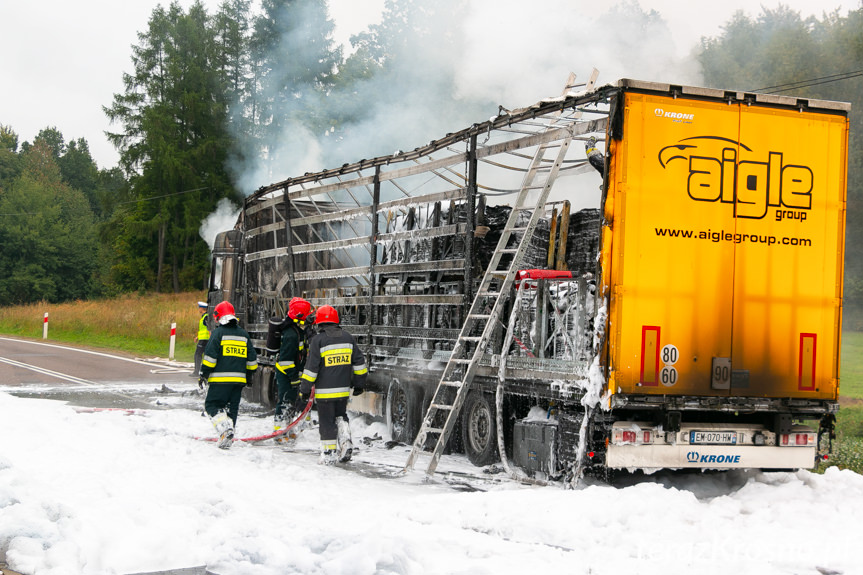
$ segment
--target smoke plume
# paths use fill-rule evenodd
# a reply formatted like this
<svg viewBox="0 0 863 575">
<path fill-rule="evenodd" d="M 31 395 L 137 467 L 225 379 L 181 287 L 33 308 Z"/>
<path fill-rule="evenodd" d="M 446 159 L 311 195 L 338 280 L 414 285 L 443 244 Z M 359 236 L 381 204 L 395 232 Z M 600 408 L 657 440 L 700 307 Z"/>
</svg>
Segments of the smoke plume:
<svg viewBox="0 0 863 575">
<path fill-rule="evenodd" d="M 667 23 L 654 11 L 645 12 L 634 0 L 611 5 L 570 0 L 535 0 L 529 4 L 519 0 L 414 1 L 416 20 L 407 22 L 414 32 L 401 39 L 386 71 L 356 85 L 349 97 L 329 97 L 318 102 L 321 117 L 338 117 L 341 109 L 351 108 L 351 121 L 313 133 L 295 121 L 274 133 L 265 146 L 270 152 L 263 156 L 252 154 L 250 161 L 234 166 L 240 186 L 248 194 L 262 186 L 296 175 L 419 147 L 447 133 L 457 131 L 497 114 L 498 104 L 510 109 L 525 106 L 547 97 L 559 95 L 570 71 L 576 72 L 578 81 L 585 82 L 594 67 L 600 71 L 599 84 L 613 83 L 622 77 L 681 84 L 698 83 L 698 69 L 694 62 L 678 57 Z M 309 93 L 281 99 L 287 107 L 280 111 L 288 117 L 309 109 Z"/>
</svg>

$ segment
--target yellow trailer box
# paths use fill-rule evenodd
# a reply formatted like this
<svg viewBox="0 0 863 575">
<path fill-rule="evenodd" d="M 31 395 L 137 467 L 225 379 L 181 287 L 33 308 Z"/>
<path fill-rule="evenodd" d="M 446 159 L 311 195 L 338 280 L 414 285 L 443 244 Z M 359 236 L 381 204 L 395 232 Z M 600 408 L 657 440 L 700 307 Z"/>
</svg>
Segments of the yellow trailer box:
<svg viewBox="0 0 863 575">
<path fill-rule="evenodd" d="M 849 107 L 845 104 L 736 93 L 724 98 L 718 90 L 688 89 L 622 80 L 623 94 L 618 101 L 617 132 L 610 134 L 602 252 L 603 286 L 608 302 L 607 377 L 611 394 L 776 397 L 836 400 L 838 392 Z"/>
</svg>

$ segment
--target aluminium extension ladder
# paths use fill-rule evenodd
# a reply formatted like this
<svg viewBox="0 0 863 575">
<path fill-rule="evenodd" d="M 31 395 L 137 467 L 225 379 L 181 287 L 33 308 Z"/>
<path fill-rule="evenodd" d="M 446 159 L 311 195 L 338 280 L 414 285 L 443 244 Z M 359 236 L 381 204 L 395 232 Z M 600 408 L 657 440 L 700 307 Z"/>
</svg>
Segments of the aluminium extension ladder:
<svg viewBox="0 0 863 575">
<path fill-rule="evenodd" d="M 521 262 L 525 253 L 573 137 L 571 130 L 568 136 L 551 143 L 539 145 L 489 264 L 438 384 L 413 445 L 404 470 L 412 470 L 419 455 L 432 456 L 425 473 L 433 475 L 457 420 L 479 363 L 499 321 Z M 540 169 L 548 150 L 557 150 L 556 156 L 550 168 Z M 433 449 L 427 450 L 426 443 L 429 436 L 438 436 Z M 532 212 L 525 226 L 519 222 L 523 211 Z M 529 195 L 542 185 L 537 199 L 530 201 Z M 507 247 L 513 237 L 519 247 Z M 547 176 L 544 183 L 537 178 L 545 172 Z M 502 263 L 503 257 L 512 256 L 508 263 Z M 553 121 L 546 130 L 552 129 Z"/>
</svg>

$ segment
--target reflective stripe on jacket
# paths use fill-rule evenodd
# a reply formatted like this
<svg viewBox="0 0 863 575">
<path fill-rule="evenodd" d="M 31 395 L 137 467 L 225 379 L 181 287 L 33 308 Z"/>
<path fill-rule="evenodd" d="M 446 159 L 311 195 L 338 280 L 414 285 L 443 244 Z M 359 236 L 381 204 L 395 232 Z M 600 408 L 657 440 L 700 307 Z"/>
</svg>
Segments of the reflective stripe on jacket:
<svg viewBox="0 0 863 575">
<path fill-rule="evenodd" d="M 257 369 L 257 353 L 251 342 L 248 333 L 237 325 L 235 320 L 225 325 L 217 327 L 210 337 L 202 359 L 201 372 L 210 384 L 218 383 L 241 384 L 246 384 L 249 373 Z"/>
<path fill-rule="evenodd" d="M 301 393 L 308 394 L 314 383 L 316 400 L 343 399 L 349 397 L 353 379 L 353 385 L 362 388 L 368 371 L 363 354 L 355 342 L 353 336 L 335 324 L 324 324 L 322 331 L 312 338 L 309 347 L 309 353 L 304 371 L 301 376 Z"/>
<path fill-rule="evenodd" d="M 294 320 L 289 319 L 290 324 L 286 326 L 282 334 L 282 338 L 279 353 L 275 366 L 278 371 L 283 374 L 291 381 L 296 381 L 305 364 L 306 351 L 305 330 L 294 322 Z"/>
</svg>

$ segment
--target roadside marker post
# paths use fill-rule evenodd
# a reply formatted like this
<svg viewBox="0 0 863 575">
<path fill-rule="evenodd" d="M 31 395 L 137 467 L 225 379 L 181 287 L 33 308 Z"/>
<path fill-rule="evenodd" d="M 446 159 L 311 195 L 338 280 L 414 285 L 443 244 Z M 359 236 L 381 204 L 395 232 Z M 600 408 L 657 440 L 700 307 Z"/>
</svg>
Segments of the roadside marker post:
<svg viewBox="0 0 863 575">
<path fill-rule="evenodd" d="M 169 360 L 173 360 L 174 358 L 175 343 L 176 337 L 176 323 L 172 323 L 171 326 L 170 336 L 169 355 Z"/>
<path fill-rule="evenodd" d="M 43 339 L 47 339 L 48 327 L 48 321 L 49 313 L 45 311 L 44 315 L 43 324 Z"/>
</svg>

